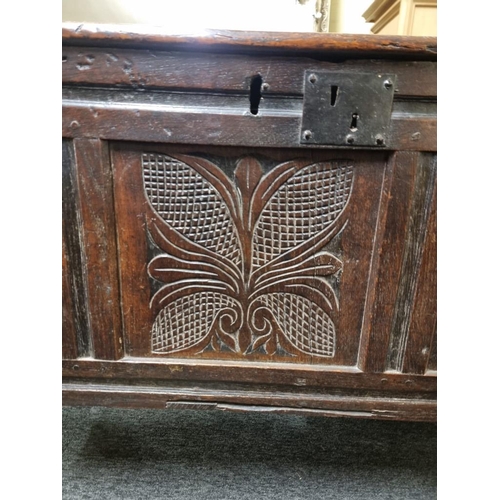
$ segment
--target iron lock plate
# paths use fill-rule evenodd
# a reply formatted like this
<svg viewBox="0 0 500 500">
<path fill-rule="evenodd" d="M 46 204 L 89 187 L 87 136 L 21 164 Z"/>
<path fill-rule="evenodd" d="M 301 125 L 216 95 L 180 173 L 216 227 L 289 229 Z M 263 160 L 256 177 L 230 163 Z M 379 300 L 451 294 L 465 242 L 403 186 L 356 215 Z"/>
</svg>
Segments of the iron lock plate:
<svg viewBox="0 0 500 500">
<path fill-rule="evenodd" d="M 305 74 L 303 110 L 300 140 L 302 144 L 364 146 L 382 147 L 386 145 L 389 132 L 396 76 L 392 74 L 368 73 L 355 73 L 328 71 L 314 71 L 306 70 Z"/>
</svg>

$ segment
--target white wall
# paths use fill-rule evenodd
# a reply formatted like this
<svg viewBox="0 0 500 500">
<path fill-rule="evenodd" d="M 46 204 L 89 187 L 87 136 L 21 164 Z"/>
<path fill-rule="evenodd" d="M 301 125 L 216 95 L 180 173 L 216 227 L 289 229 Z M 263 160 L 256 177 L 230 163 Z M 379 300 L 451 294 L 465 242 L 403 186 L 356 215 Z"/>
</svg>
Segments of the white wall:
<svg viewBox="0 0 500 500">
<path fill-rule="evenodd" d="M 362 15 L 373 1 L 374 0 L 342 0 L 342 23 L 340 27 L 341 33 L 366 34 L 371 34 L 370 29 L 373 23 L 367 23 Z"/>
<path fill-rule="evenodd" d="M 172 33 L 187 32 L 192 33 L 206 28 L 260 31 L 314 32 L 315 0 L 243 0 L 63 0 L 62 5 L 63 21 L 99 23 L 135 23 L 161 26 L 167 31 Z"/>
</svg>

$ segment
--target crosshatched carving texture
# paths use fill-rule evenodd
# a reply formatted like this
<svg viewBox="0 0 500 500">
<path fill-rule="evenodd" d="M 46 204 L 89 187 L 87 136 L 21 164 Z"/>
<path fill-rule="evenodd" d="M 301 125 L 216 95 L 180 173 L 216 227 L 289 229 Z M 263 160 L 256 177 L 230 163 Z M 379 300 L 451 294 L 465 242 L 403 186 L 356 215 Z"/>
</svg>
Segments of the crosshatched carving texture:
<svg viewBox="0 0 500 500">
<path fill-rule="evenodd" d="M 223 294 L 210 291 L 203 291 L 179 298 L 163 308 L 157 316 L 152 329 L 152 349 L 156 352 L 176 352 L 186 349 L 203 341 L 209 334 L 218 313 L 225 308 L 235 309 L 239 306 L 234 300 Z"/>
<path fill-rule="evenodd" d="M 152 327 L 152 351 L 157 353 L 200 352 L 206 349 L 227 349 L 244 356 L 260 349 L 269 355 L 284 351 L 292 355 L 304 353 L 314 356 L 333 358 L 335 352 L 335 335 L 334 316 L 338 307 L 338 299 L 327 277 L 339 273 L 343 263 L 333 254 L 321 250 L 347 222 L 344 216 L 353 185 L 353 167 L 351 162 L 312 162 L 301 159 L 280 164 L 266 174 L 257 159 L 248 156 L 239 161 L 232 181 L 215 164 L 201 157 L 144 153 L 142 157 L 144 188 L 151 210 L 147 222 L 153 239 L 164 253 L 151 260 L 148 267 L 149 275 L 164 284 L 151 299 L 151 306 L 157 315 Z"/>
<path fill-rule="evenodd" d="M 237 261 L 241 259 L 239 247 L 228 210 L 219 194 L 208 181 L 191 168 L 177 160 L 160 155 L 144 155 L 143 160 L 144 183 L 147 195 L 153 207 L 162 218 L 175 229 L 194 241 L 220 254 Z"/>
<path fill-rule="evenodd" d="M 254 233 L 254 239 L 256 251 L 254 255 L 255 265 L 262 265 L 284 252 L 308 240 L 331 223 L 342 211 L 346 204 L 350 194 L 352 178 L 352 169 L 347 166 L 339 166 L 334 168 L 328 163 L 313 164 L 299 172 L 281 186 L 265 206 L 261 214 Z"/>
<path fill-rule="evenodd" d="M 286 294 L 275 293 L 264 295 L 261 300 L 273 313 L 276 318 L 278 323 L 288 334 L 295 345 L 304 352 L 321 356 L 333 356 L 335 345 L 335 328 L 333 322 L 324 311 L 309 300 L 304 297 L 288 293 Z"/>
</svg>

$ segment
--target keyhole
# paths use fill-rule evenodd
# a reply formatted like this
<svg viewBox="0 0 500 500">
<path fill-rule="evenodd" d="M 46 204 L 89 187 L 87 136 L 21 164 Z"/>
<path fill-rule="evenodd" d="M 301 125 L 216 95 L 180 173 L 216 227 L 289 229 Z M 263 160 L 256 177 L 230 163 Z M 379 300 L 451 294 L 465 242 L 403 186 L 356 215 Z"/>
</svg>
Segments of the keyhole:
<svg viewBox="0 0 500 500">
<path fill-rule="evenodd" d="M 253 115 L 257 115 L 258 113 L 259 106 L 262 95 L 261 94 L 262 78 L 259 74 L 252 77 L 250 85 L 250 97 L 249 95 L 250 103 L 250 111 Z"/>
<path fill-rule="evenodd" d="M 356 131 L 358 127 L 358 120 L 359 116 L 356 112 L 352 114 L 352 118 L 350 128 L 351 131 Z"/>
<path fill-rule="evenodd" d="M 338 95 L 338 86 L 331 86 L 331 106 L 335 106 Z"/>
</svg>

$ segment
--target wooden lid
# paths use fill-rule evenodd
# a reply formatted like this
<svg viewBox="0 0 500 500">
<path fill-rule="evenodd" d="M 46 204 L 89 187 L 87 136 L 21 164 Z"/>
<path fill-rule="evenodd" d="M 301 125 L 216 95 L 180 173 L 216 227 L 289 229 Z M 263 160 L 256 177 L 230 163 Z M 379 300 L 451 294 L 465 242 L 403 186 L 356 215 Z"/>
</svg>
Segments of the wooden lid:
<svg viewBox="0 0 500 500">
<path fill-rule="evenodd" d="M 276 53 L 292 55 L 317 55 L 325 59 L 356 58 L 372 58 L 437 60 L 437 37 L 397 36 L 321 33 L 259 32 L 218 30 L 204 30 L 198 33 L 167 33 L 160 27 L 137 25 L 118 25 L 63 23 L 62 36 L 64 45 L 83 45 L 88 46 L 153 48 L 159 50 L 200 50 L 216 52 L 251 53 Z"/>
</svg>

